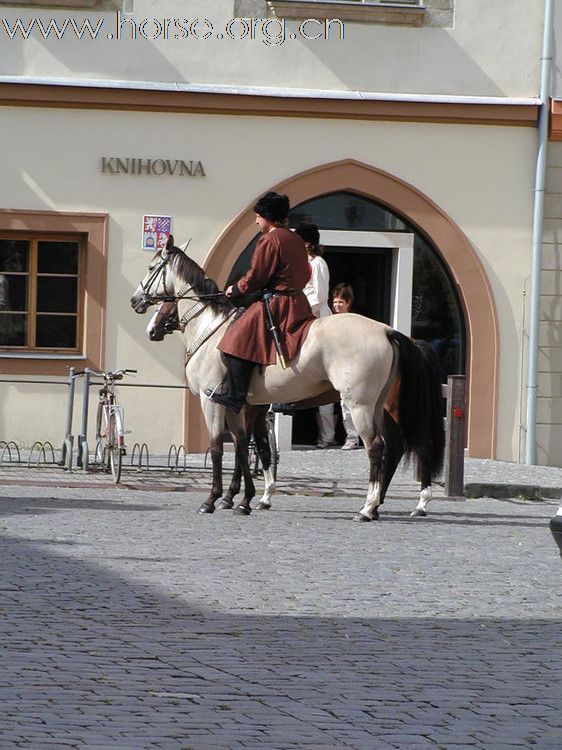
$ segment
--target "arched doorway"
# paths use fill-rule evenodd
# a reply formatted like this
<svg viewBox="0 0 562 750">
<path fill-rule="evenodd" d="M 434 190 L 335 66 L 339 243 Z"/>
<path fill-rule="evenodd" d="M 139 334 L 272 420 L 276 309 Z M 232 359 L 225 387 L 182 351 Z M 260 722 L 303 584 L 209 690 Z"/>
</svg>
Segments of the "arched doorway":
<svg viewBox="0 0 562 750">
<path fill-rule="evenodd" d="M 436 249 L 454 285 L 463 315 L 466 329 L 466 373 L 468 377 L 469 408 L 468 413 L 468 444 L 471 457 L 495 458 L 499 339 L 496 311 L 490 285 L 478 256 L 462 230 L 432 201 L 411 185 L 385 172 L 353 160 L 344 160 L 308 170 L 270 188 L 288 194 L 294 207 L 318 197 L 331 193 L 346 192 L 365 197 L 396 214 L 407 218 L 407 222 Z M 253 201 L 222 233 L 208 255 L 205 264 L 208 274 L 223 285 L 233 265 L 255 236 Z M 186 406 L 186 444 L 189 450 L 205 449 L 200 437 L 205 434 L 200 408 L 195 399 L 188 399 Z"/>
</svg>

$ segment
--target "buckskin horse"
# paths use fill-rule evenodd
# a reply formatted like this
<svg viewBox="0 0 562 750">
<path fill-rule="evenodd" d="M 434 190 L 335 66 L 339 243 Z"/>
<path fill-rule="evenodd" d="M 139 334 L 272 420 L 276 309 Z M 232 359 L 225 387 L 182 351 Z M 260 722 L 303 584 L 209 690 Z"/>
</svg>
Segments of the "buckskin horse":
<svg viewBox="0 0 562 750">
<path fill-rule="evenodd" d="M 378 519 L 378 508 L 402 454 L 415 457 L 422 474 L 422 494 L 418 506 L 423 512 L 431 496 L 430 483 L 441 471 L 444 448 L 440 375 L 436 356 L 428 343 L 412 340 L 386 325 L 352 313 L 315 319 L 299 353 L 284 371 L 279 364 L 255 368 L 246 400 L 251 405 L 264 405 L 274 402 L 333 402 L 336 391 L 346 401 L 369 458 L 369 481 L 364 505 L 354 517 L 357 522 Z M 176 302 L 187 348 L 186 376 L 191 391 L 199 396 L 210 437 L 213 477 L 210 494 L 197 511 L 211 514 L 222 493 L 222 469 L 224 418 L 233 436 L 236 454 L 244 480 L 244 495 L 234 512 L 248 516 L 255 490 L 248 461 L 247 447 L 248 439 L 243 418 L 210 401 L 204 392 L 224 378 L 225 370 L 217 345 L 228 323 L 237 311 L 198 265 L 173 243 L 171 236 L 166 247 L 154 256 L 146 274 L 131 299 L 132 308 L 141 315 L 152 305 L 165 301 Z M 400 383 L 396 422 L 383 407 L 396 380 Z"/>
</svg>

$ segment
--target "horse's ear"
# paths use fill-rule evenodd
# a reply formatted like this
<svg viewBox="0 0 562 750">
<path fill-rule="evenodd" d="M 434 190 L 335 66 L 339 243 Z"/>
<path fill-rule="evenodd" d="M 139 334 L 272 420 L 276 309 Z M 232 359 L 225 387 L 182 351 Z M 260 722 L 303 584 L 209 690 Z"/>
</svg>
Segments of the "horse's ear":
<svg viewBox="0 0 562 750">
<path fill-rule="evenodd" d="M 174 246 L 174 237 L 170 234 L 164 247 L 161 251 L 161 257 L 166 258 L 172 253 Z"/>
</svg>

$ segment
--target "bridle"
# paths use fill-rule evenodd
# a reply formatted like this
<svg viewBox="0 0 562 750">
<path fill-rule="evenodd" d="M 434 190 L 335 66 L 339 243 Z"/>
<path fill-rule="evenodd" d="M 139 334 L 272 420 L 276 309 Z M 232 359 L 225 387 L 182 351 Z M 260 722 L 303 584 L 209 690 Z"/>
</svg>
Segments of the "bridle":
<svg viewBox="0 0 562 750">
<path fill-rule="evenodd" d="M 211 299 L 225 297 L 224 292 L 192 295 L 187 294 L 193 288 L 193 284 L 187 283 L 175 294 L 169 294 L 166 285 L 166 271 L 169 261 L 180 250 L 170 251 L 165 259 L 160 255 L 161 261 L 151 273 L 145 283 L 141 282 L 142 300 L 145 304 L 150 305 L 165 302 L 172 302 L 176 303 L 181 299 L 195 302 L 180 318 L 176 314 L 173 324 L 174 329 L 178 329 L 183 332 L 188 323 L 203 311 L 210 303 Z M 231 303 L 231 309 L 225 319 L 220 320 L 217 324 L 210 326 L 199 336 L 186 353 L 186 363 L 201 346 L 206 341 L 220 328 L 228 321 L 237 310 L 236 306 Z M 164 291 L 164 295 L 156 295 L 151 290 L 159 285 L 161 280 Z"/>
<path fill-rule="evenodd" d="M 166 271 L 168 264 L 171 260 L 172 254 L 170 254 L 164 259 L 160 253 L 161 262 L 157 266 L 150 274 L 146 282 L 141 281 L 140 286 L 142 293 L 142 302 L 148 306 L 166 301 L 176 301 L 176 297 L 168 295 L 166 285 Z M 160 281 L 160 275 L 162 278 L 162 282 L 165 294 L 163 295 L 155 295 L 151 290 L 159 285 Z"/>
<path fill-rule="evenodd" d="M 175 249 L 172 253 L 171 251 L 166 258 L 162 258 L 160 252 L 161 262 L 150 274 L 146 282 L 141 281 L 140 286 L 143 295 L 142 300 L 145 304 L 150 305 L 166 302 L 176 302 L 181 299 L 198 301 L 207 300 L 203 306 L 207 306 L 211 299 L 222 297 L 228 300 L 225 296 L 224 292 L 208 293 L 208 294 L 201 293 L 191 296 L 186 293 L 194 287 L 191 283 L 186 283 L 177 294 L 169 294 L 166 285 L 166 270 L 169 263 L 173 256 L 182 250 Z M 160 283 L 159 275 L 162 275 L 162 285 L 164 289 L 164 295 L 151 294 L 151 289 Z"/>
</svg>

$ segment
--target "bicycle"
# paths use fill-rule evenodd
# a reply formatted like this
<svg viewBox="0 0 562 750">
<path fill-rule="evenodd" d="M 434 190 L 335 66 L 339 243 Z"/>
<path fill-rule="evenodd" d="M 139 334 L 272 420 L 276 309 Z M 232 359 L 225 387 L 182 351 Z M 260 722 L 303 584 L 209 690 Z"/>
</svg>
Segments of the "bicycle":
<svg viewBox="0 0 562 750">
<path fill-rule="evenodd" d="M 91 374 L 103 378 L 104 383 L 99 392 L 99 400 L 96 418 L 96 446 L 95 453 L 96 461 L 104 467 L 107 472 L 111 471 L 113 479 L 116 484 L 120 481 L 122 466 L 122 457 L 126 454 L 124 416 L 124 409 L 118 402 L 115 390 L 115 381 L 121 380 L 126 373 L 137 373 L 137 370 L 127 369 L 121 369 L 111 372 L 91 372 Z"/>
</svg>

